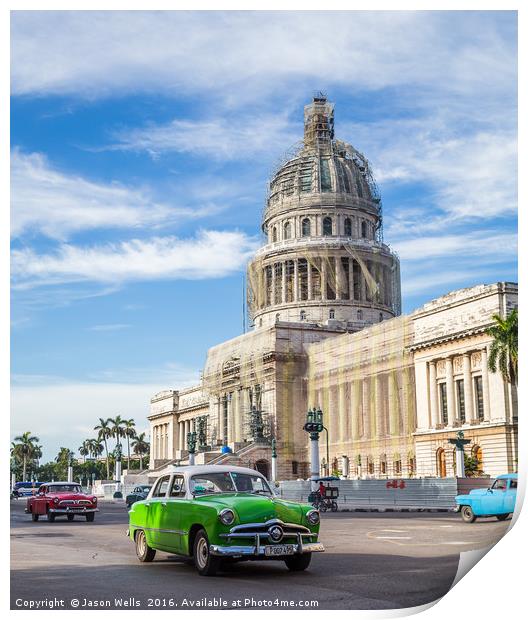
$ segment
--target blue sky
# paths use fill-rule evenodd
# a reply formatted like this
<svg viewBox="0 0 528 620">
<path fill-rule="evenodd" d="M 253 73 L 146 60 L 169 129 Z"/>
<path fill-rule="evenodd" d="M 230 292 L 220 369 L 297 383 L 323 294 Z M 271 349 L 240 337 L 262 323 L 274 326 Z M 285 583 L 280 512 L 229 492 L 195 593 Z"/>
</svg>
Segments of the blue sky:
<svg viewBox="0 0 528 620">
<path fill-rule="evenodd" d="M 302 110 L 315 90 L 324 90 L 335 104 L 337 137 L 353 144 L 370 159 L 384 202 L 384 239 L 401 257 L 404 313 L 454 289 L 502 280 L 517 281 L 516 232 L 517 32 L 515 12 L 254 12 L 17 12 L 12 13 L 11 187 L 12 269 L 12 433 L 30 430 L 41 438 L 48 459 L 63 445 L 76 449 L 99 418 L 118 414 L 135 418 L 140 429 L 147 429 L 148 397 L 159 389 L 184 387 L 197 381 L 208 347 L 242 333 L 243 276 L 246 262 L 262 241 L 259 226 L 269 173 L 291 145 L 302 139 Z"/>
</svg>

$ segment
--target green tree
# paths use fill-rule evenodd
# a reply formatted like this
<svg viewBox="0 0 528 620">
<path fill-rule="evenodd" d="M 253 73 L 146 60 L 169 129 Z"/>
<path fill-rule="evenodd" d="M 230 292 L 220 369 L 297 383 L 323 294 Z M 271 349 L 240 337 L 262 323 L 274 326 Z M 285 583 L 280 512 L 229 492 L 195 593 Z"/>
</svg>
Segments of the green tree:
<svg viewBox="0 0 528 620">
<path fill-rule="evenodd" d="M 499 314 L 495 314 L 491 317 L 495 324 L 485 332 L 493 338 L 488 359 L 488 367 L 490 371 L 494 373 L 499 370 L 504 380 L 509 383 L 517 385 L 518 371 L 518 311 L 516 307 L 506 318 L 502 318 Z"/>
<path fill-rule="evenodd" d="M 104 420 L 103 418 L 99 418 L 100 424 L 94 427 L 94 430 L 98 431 L 98 439 L 104 443 L 104 447 L 106 455 L 106 460 L 107 480 L 111 479 L 110 478 L 110 473 L 109 456 L 108 445 L 107 441 L 112 435 L 111 419 Z"/>
<path fill-rule="evenodd" d="M 135 423 L 133 419 L 123 420 L 124 434 L 127 440 L 127 468 L 130 469 L 130 439 L 135 438 L 136 434 Z"/>
<path fill-rule="evenodd" d="M 86 460 L 86 457 L 90 455 L 90 441 L 91 440 L 85 439 L 81 445 L 78 450 L 80 455 L 84 457 Z"/>
<path fill-rule="evenodd" d="M 66 479 L 67 475 L 68 467 L 73 460 L 74 454 L 69 448 L 61 447 L 55 461 L 58 465 L 58 469 L 57 473 L 59 477 Z"/>
<path fill-rule="evenodd" d="M 36 445 L 39 441 L 38 437 L 34 436 L 28 431 L 14 438 L 14 442 L 19 442 L 12 445 L 12 454 L 15 459 L 20 459 L 22 463 L 22 478 L 26 482 L 27 468 L 28 461 L 33 460 L 37 452 Z"/>
<path fill-rule="evenodd" d="M 146 433 L 142 432 L 134 438 L 134 440 L 132 443 L 133 453 L 139 455 L 140 459 L 140 469 L 143 470 L 143 457 L 149 453 L 150 447 L 149 443 L 145 438 L 145 434 Z"/>
</svg>

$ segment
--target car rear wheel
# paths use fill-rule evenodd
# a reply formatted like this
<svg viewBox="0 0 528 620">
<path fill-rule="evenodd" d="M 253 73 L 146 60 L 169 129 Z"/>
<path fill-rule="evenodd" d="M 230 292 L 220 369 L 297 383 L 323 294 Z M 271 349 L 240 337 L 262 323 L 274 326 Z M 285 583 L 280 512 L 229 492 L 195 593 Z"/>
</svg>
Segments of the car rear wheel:
<svg viewBox="0 0 528 620">
<path fill-rule="evenodd" d="M 507 514 L 502 514 L 496 515 L 496 517 L 499 521 L 503 521 L 507 519 L 509 515 L 509 513 L 505 513 Z"/>
<path fill-rule="evenodd" d="M 36 522 L 37 521 L 39 520 L 39 515 L 32 512 L 31 517 L 32 517 L 32 521 Z"/>
<path fill-rule="evenodd" d="M 195 566 L 199 574 L 203 576 L 214 576 L 220 567 L 220 559 L 211 555 L 210 551 L 208 538 L 205 530 L 201 529 L 197 534 L 194 541 L 193 551 L 193 555 Z"/>
<path fill-rule="evenodd" d="M 138 559 L 142 562 L 150 562 L 155 558 L 156 551 L 148 546 L 145 534 L 143 530 L 138 530 L 135 535 L 136 553 Z"/>
<path fill-rule="evenodd" d="M 333 501 L 332 500 L 331 507 L 331 511 L 333 512 L 337 512 L 338 508 L 338 506 L 337 502 Z"/>
<path fill-rule="evenodd" d="M 86 521 L 89 522 L 93 522 L 95 517 L 95 513 L 88 513 L 84 516 L 86 516 Z M 72 516 L 73 518 L 73 515 Z"/>
<path fill-rule="evenodd" d="M 467 523 L 471 523 L 475 521 L 476 520 L 476 516 L 475 516 L 471 507 L 466 505 L 467 506 L 462 506 L 461 510 L 461 514 L 463 521 Z"/>
<path fill-rule="evenodd" d="M 290 571 L 302 571 L 308 568 L 311 561 L 312 553 L 305 553 L 307 554 L 296 555 L 289 557 L 285 559 L 285 563 L 287 567 Z"/>
</svg>

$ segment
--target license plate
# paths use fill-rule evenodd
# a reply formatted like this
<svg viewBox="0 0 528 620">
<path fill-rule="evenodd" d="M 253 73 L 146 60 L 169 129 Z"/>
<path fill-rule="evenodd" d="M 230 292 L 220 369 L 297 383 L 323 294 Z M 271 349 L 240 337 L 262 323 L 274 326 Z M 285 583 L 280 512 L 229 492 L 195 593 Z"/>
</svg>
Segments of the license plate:
<svg viewBox="0 0 528 620">
<path fill-rule="evenodd" d="M 294 545 L 290 544 L 283 545 L 275 545 L 271 546 L 269 545 L 265 547 L 265 556 L 271 556 L 294 555 Z"/>
</svg>

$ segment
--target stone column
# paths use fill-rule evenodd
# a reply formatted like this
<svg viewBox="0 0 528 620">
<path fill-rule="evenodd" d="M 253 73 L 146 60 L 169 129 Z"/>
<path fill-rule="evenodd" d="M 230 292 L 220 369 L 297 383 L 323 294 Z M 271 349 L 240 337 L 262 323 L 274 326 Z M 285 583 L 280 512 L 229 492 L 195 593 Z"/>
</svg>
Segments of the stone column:
<svg viewBox="0 0 528 620">
<path fill-rule="evenodd" d="M 326 300 L 327 296 L 326 297 L 327 289 L 327 266 L 325 261 L 323 257 L 321 260 L 321 275 L 320 279 L 321 285 L 321 300 Z"/>
<path fill-rule="evenodd" d="M 281 270 L 282 268 L 281 274 L 282 272 L 281 291 L 281 297 L 282 303 L 286 303 L 287 299 L 287 281 L 286 266 L 287 264 L 284 260 L 281 264 L 282 266 Z"/>
<path fill-rule="evenodd" d="M 369 379 L 364 376 L 362 383 L 362 395 L 363 429 L 363 437 L 369 439 L 371 436 L 371 432 L 370 409 L 371 409 L 369 383 Z"/>
<path fill-rule="evenodd" d="M 276 281 L 275 264 L 270 265 L 272 269 L 271 276 L 271 306 L 275 305 L 275 299 L 276 301 L 275 293 L 276 285 Z"/>
<path fill-rule="evenodd" d="M 335 288 L 335 292 L 336 300 L 342 300 L 342 293 L 344 288 L 343 283 L 343 269 L 340 256 L 333 257 L 335 268 L 335 282 L 334 280 Z"/>
<path fill-rule="evenodd" d="M 310 261 L 307 260 L 307 300 L 312 300 L 313 297 L 312 292 L 312 267 Z"/>
<path fill-rule="evenodd" d="M 387 377 L 388 385 L 388 396 L 387 400 L 389 413 L 389 432 L 391 436 L 399 435 L 399 421 L 400 417 L 399 412 L 399 400 L 395 372 L 389 372 Z"/>
<path fill-rule="evenodd" d="M 354 292 L 354 267 L 355 261 L 351 256 L 349 259 L 349 297 L 350 301 L 355 299 Z"/>
<path fill-rule="evenodd" d="M 447 357 L 445 360 L 446 370 L 446 381 L 447 403 L 448 421 L 448 425 L 452 427 L 455 422 L 456 413 L 455 402 L 454 384 L 453 375 L 453 361 L 451 357 Z"/>
<path fill-rule="evenodd" d="M 430 419 L 431 428 L 434 429 L 440 425 L 438 403 L 438 393 L 436 369 L 436 363 L 432 361 L 428 363 L 429 369 L 429 391 L 430 405 L 431 421 Z"/>
<path fill-rule="evenodd" d="M 379 436 L 382 437 L 386 435 L 386 428 L 384 412 L 385 412 L 385 404 L 383 396 L 383 392 L 382 375 L 378 373 L 375 377 L 375 418 L 376 420 L 375 427 Z"/>
<path fill-rule="evenodd" d="M 233 392 L 233 441 L 237 442 L 241 442 L 240 431 L 240 414 L 241 402 L 240 404 L 241 397 L 241 393 L 238 389 Z"/>
<path fill-rule="evenodd" d="M 184 431 L 182 422 L 178 422 L 178 442 L 179 450 L 182 451 L 185 449 L 184 446 Z"/>
<path fill-rule="evenodd" d="M 363 270 L 360 265 L 359 273 L 360 289 L 360 300 L 365 302 L 366 298 L 366 285 L 367 287 L 366 279 L 364 275 Z"/>
<path fill-rule="evenodd" d="M 231 393 L 228 397 L 227 423 L 227 440 L 228 444 L 233 442 L 233 396 Z"/>
<path fill-rule="evenodd" d="M 299 300 L 299 286 L 298 263 L 298 259 L 294 259 L 294 264 L 293 287 L 293 301 L 296 302 Z"/>
<path fill-rule="evenodd" d="M 482 372 L 483 405 L 484 409 L 484 420 L 489 422 L 491 417 L 490 412 L 490 397 L 489 392 L 488 359 L 487 349 L 485 346 L 482 350 L 482 360 L 481 364 Z"/>
<path fill-rule="evenodd" d="M 224 397 L 219 400 L 219 406 L 218 429 L 218 438 L 223 446 L 224 438 L 226 435 L 225 431 L 224 408 L 225 406 L 224 401 Z"/>
<path fill-rule="evenodd" d="M 464 405 L 466 422 L 471 422 L 475 417 L 472 376 L 471 371 L 471 358 L 469 353 L 465 353 L 463 356 L 463 369 L 464 391 Z"/>
<path fill-rule="evenodd" d="M 346 384 L 343 382 L 338 385 L 338 401 L 339 423 L 338 425 L 339 429 L 338 438 L 339 436 L 339 442 L 341 443 L 345 442 L 347 434 L 346 423 L 346 408 Z"/>
</svg>

